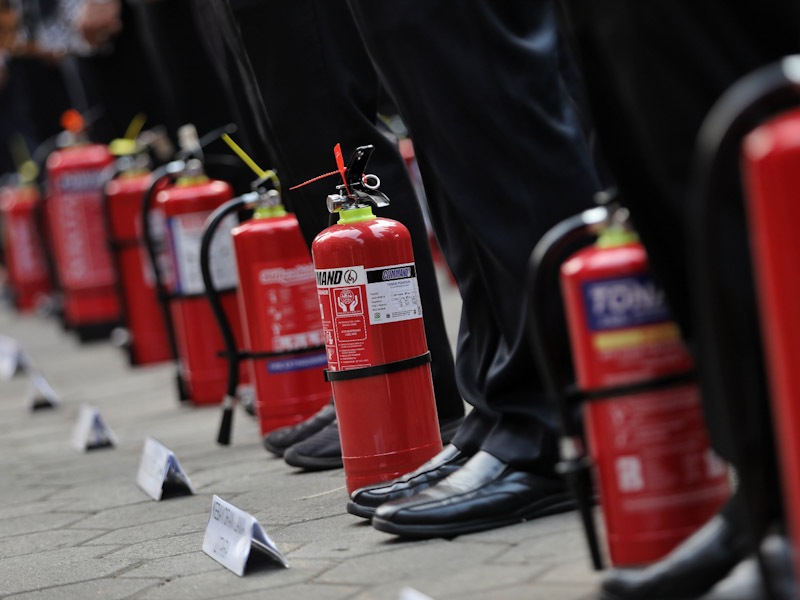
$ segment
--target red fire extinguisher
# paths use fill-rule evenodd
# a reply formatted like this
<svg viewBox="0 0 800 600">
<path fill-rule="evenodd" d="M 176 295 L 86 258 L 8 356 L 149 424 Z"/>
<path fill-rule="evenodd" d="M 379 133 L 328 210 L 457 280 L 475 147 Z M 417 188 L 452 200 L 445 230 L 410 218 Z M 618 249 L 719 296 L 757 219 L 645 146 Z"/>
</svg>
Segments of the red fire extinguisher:
<svg viewBox="0 0 800 600">
<path fill-rule="evenodd" d="M 401 223 L 373 215 L 373 207 L 385 207 L 389 200 L 378 189 L 380 183 L 376 175 L 365 175 L 364 170 L 373 150 L 372 146 L 358 147 L 346 168 L 338 144 L 335 150 L 338 170 L 345 182 L 327 199 L 329 212 L 339 214 L 338 223 L 321 232 L 313 242 L 312 253 L 329 368 L 325 374 L 331 383 L 339 426 L 348 492 L 375 482 L 392 479 L 412 470 L 442 449 L 433 392 L 428 351 L 409 232 Z"/>
<path fill-rule="evenodd" d="M 255 409 L 262 435 L 280 427 L 296 424 L 310 417 L 330 400 L 331 391 L 323 376 L 323 369 L 327 364 L 323 333 L 319 314 L 313 265 L 295 216 L 286 212 L 281 202 L 275 172 L 259 170 L 260 178 L 253 185 L 253 192 L 239 197 L 218 208 L 208 219 L 201 250 L 201 262 L 208 296 L 226 342 L 230 364 L 226 409 L 218 440 L 222 445 L 229 442 L 232 413 L 231 408 L 236 389 L 235 360 L 248 359 L 255 388 Z M 239 276 L 239 306 L 241 311 L 247 350 L 237 349 L 230 324 L 220 305 L 211 273 L 209 251 L 218 227 L 231 214 L 244 209 L 254 210 L 252 219 L 234 228 L 232 232 Z M 237 151 L 242 152 L 231 140 L 225 139 Z"/>
<path fill-rule="evenodd" d="M 602 562 L 591 514 L 591 494 L 587 474 L 592 464 L 600 497 L 610 559 L 613 565 L 647 564 L 661 558 L 707 521 L 730 494 L 727 467 L 710 449 L 700 404 L 699 389 L 693 378 L 693 363 L 682 343 L 677 325 L 673 322 L 661 291 L 650 273 L 646 252 L 627 223 L 627 211 L 614 204 L 590 210 L 555 227 L 537 245 L 532 256 L 532 330 L 538 362 L 549 392 L 558 407 L 564 435 L 562 446 L 563 469 L 578 497 L 595 568 L 601 568 Z M 572 255 L 561 265 L 559 275 L 579 392 L 567 393 L 554 358 L 553 342 L 548 336 L 547 286 L 556 284 L 554 272 L 568 250 L 597 236 L 595 244 Z M 583 422 L 578 421 L 576 407 L 582 406 Z"/>
<path fill-rule="evenodd" d="M 155 172 L 149 189 L 142 201 L 142 226 L 161 301 L 167 315 L 167 326 L 175 345 L 179 363 L 178 381 L 181 398 L 197 404 L 220 403 L 225 396 L 227 371 L 225 357 L 219 354 L 225 347 L 205 295 L 200 263 L 200 246 L 206 218 L 219 206 L 232 198 L 232 187 L 224 181 L 210 179 L 204 174 L 203 163 L 197 158 L 175 160 Z M 215 259 L 214 276 L 217 287 L 221 289 L 222 302 L 234 328 L 238 341 L 242 338 L 235 288 L 237 279 L 231 236 L 220 236 L 211 251 Z M 185 126 L 181 131 L 183 158 L 201 153 L 202 142 L 192 126 Z M 160 191 L 155 189 L 165 179 L 174 180 L 174 184 Z M 246 365 L 242 363 L 241 380 L 249 383 Z M 231 214 L 228 231 L 237 224 Z M 151 198 L 155 199 L 151 210 Z M 213 132 L 215 139 L 220 133 Z"/>
<path fill-rule="evenodd" d="M 27 161 L 21 165 L 17 183 L 0 187 L 0 221 L 2 221 L 2 238 L 9 280 L 15 306 L 21 311 L 30 311 L 46 304 L 52 288 L 50 274 L 46 260 L 44 246 L 37 225 L 36 211 L 40 198 L 35 182 L 36 174 L 38 170 L 32 161 Z"/>
<path fill-rule="evenodd" d="M 117 157 L 115 171 L 105 187 L 104 207 L 109 236 L 108 243 L 115 261 L 126 329 L 124 344 L 127 350 L 131 365 L 142 365 L 170 360 L 174 358 L 168 337 L 163 315 L 157 299 L 153 270 L 148 258 L 142 237 L 140 212 L 143 198 L 150 186 L 152 177 L 146 152 L 132 139 L 113 140 L 109 149 Z M 164 180 L 159 187 L 163 189 L 168 184 Z"/>
<path fill-rule="evenodd" d="M 800 323 L 796 304 L 800 287 L 800 275 L 797 264 L 800 248 L 796 227 L 800 213 L 797 196 L 800 182 L 800 111 L 796 108 L 800 102 L 800 55 L 795 55 L 751 73 L 732 87 L 712 110 L 701 131 L 698 160 L 702 207 L 698 220 L 703 231 L 714 231 L 709 226 L 721 207 L 730 202 L 726 190 L 715 182 L 719 174 L 741 161 L 752 259 L 765 360 L 785 509 L 791 539 L 797 540 L 800 533 L 800 413 L 798 407 L 800 376 L 797 371 L 797 357 L 800 350 Z M 709 263 L 718 264 L 722 258 L 709 247 Z M 800 555 L 794 552 L 795 579 L 800 575 Z M 779 109 L 788 111 L 774 116 Z"/>
<path fill-rule="evenodd" d="M 85 143 L 82 137 L 83 122 L 77 112 L 69 111 L 63 122 L 74 144 L 53 152 L 47 159 L 48 197 L 47 206 L 54 251 L 55 266 L 63 296 L 63 312 L 66 326 L 75 329 L 82 340 L 107 336 L 120 321 L 121 309 L 116 288 L 116 276 L 111 255 L 106 244 L 107 235 L 102 210 L 102 197 L 105 172 L 114 161 L 106 145 Z"/>
</svg>

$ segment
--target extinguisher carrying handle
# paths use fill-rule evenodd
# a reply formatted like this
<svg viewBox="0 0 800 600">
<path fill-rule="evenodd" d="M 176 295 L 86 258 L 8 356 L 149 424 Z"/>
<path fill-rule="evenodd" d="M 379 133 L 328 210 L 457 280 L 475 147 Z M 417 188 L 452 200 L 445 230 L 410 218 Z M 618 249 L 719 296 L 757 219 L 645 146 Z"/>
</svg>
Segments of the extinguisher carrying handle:
<svg viewBox="0 0 800 600">
<path fill-rule="evenodd" d="M 544 235 L 535 247 L 529 261 L 528 285 L 529 315 L 527 322 L 530 337 L 533 343 L 534 355 L 547 395 L 551 399 L 558 414 L 564 434 L 569 436 L 580 435 L 583 431 L 574 416 L 573 406 L 568 403 L 566 391 L 571 382 L 558 375 L 562 371 L 556 363 L 554 347 L 555 343 L 547 325 L 550 319 L 547 308 L 548 291 L 558 287 L 558 267 L 579 244 L 589 245 L 608 221 L 611 212 L 603 206 L 587 210 L 557 224 Z"/>
<path fill-rule="evenodd" d="M 534 355 L 547 395 L 551 400 L 558 415 L 562 431 L 560 454 L 562 461 L 556 469 L 562 475 L 576 500 L 594 568 L 598 570 L 604 568 L 593 512 L 593 491 L 590 460 L 585 451 L 582 428 L 576 414 L 576 404 L 567 392 L 569 382 L 564 381 L 555 359 L 554 340 L 548 326 L 548 291 L 558 288 L 558 268 L 578 245 L 587 245 L 593 241 L 601 229 L 609 222 L 612 212 L 603 205 L 589 210 L 560 222 L 548 231 L 535 246 L 529 262 L 528 288 L 529 300 L 529 312 L 527 323 L 534 350 Z"/>
<path fill-rule="evenodd" d="M 213 211 L 207 219 L 202 237 L 200 251 L 200 265 L 207 298 L 222 335 L 226 350 L 225 355 L 228 365 L 228 373 L 226 395 L 223 404 L 223 417 L 217 440 L 220 445 L 229 445 L 233 412 L 239 380 L 239 370 L 240 356 L 231 324 L 225 312 L 221 302 L 219 290 L 215 286 L 211 272 L 210 258 L 210 248 L 216 232 L 224 220 L 229 214 L 237 212 L 256 203 L 260 194 L 256 192 L 250 192 L 226 202 Z"/>
</svg>

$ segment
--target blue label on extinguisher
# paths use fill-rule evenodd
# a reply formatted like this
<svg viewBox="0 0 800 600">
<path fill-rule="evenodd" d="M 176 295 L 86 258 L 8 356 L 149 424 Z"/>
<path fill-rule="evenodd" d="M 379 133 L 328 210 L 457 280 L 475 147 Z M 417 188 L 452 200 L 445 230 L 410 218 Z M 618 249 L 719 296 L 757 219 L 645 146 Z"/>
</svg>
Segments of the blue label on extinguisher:
<svg viewBox="0 0 800 600">
<path fill-rule="evenodd" d="M 589 328 L 593 331 L 624 328 L 672 320 L 665 299 L 663 291 L 648 273 L 630 276 L 591 281 L 582 284 L 583 297 L 586 308 Z"/>
<path fill-rule="evenodd" d="M 309 356 L 299 357 L 294 357 L 276 360 L 267 361 L 267 371 L 271 374 L 277 374 L 314 368 L 328 367 L 327 354 L 324 352 L 320 354 L 314 354 Z"/>
</svg>

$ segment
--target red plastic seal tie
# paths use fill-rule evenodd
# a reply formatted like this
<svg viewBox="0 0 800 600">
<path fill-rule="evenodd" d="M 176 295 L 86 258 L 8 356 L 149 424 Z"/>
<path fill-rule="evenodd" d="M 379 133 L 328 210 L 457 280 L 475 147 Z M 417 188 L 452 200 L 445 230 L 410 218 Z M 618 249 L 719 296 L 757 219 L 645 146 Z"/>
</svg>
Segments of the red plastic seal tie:
<svg viewBox="0 0 800 600">
<path fill-rule="evenodd" d="M 294 190 L 319 180 L 339 173 L 338 169 L 337 171 L 333 171 L 313 178 L 302 183 L 289 188 L 290 190 Z"/>
<path fill-rule="evenodd" d="M 338 142 L 334 148 L 334 153 L 337 166 L 337 170 L 313 178 L 295 186 L 289 188 L 290 190 L 294 190 L 319 180 L 336 174 L 340 174 L 342 178 L 348 196 L 352 195 L 347 184 L 346 175 L 347 169 L 344 164 L 344 160 L 341 149 L 341 146 Z"/>
</svg>

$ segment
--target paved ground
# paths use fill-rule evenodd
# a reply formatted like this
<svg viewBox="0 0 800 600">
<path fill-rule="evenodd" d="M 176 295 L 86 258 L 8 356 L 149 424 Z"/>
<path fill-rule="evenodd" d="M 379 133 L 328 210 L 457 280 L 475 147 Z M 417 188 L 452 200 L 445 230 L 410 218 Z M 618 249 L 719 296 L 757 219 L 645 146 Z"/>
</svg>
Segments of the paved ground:
<svg viewBox="0 0 800 600">
<path fill-rule="evenodd" d="M 408 585 L 435 599 L 473 599 L 580 600 L 594 597 L 598 578 L 591 571 L 574 513 L 445 541 L 407 542 L 373 530 L 366 522 L 346 514 L 343 472 L 301 473 L 266 453 L 260 445 L 256 423 L 238 411 L 232 447 L 222 448 L 215 444 L 219 410 L 179 407 L 172 386 L 173 370 L 168 366 L 131 370 L 120 351 L 105 343 L 82 346 L 60 330 L 54 321 L 19 316 L 0 308 L 0 333 L 17 338 L 47 375 L 65 402 L 58 410 L 29 413 L 24 406 L 27 378 L 0 381 L 0 554 L 0 597 L 27 600 L 47 598 L 157 599 L 250 598 L 336 599 L 397 599 L 401 589 Z M 291 563 L 288 570 L 261 564 L 240 579 L 201 551 L 213 493 L 254 514 Z M 144 438 L 153 435 L 172 449 L 197 488 L 197 495 L 152 502 L 134 483 Z M 97 405 L 120 441 L 116 448 L 81 454 L 70 447 L 70 437 L 81 403 Z M 450 322 L 457 320 L 457 303 L 450 294 L 446 300 Z"/>
</svg>

